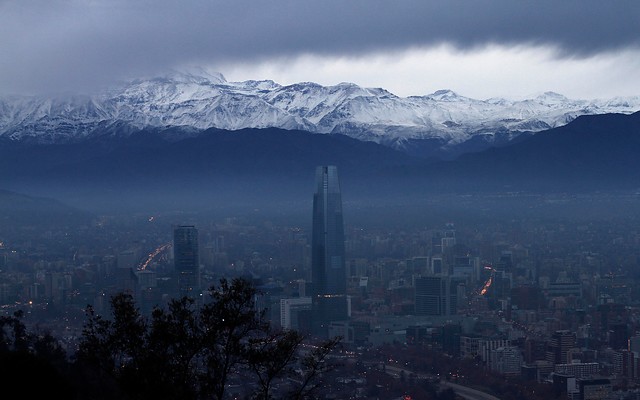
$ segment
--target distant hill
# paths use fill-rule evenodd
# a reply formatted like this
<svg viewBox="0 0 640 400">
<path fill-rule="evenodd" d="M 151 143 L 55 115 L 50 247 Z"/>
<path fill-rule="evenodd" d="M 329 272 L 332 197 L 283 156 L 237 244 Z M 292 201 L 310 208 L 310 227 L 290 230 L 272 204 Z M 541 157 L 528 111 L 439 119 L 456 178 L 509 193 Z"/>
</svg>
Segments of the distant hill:
<svg viewBox="0 0 640 400">
<path fill-rule="evenodd" d="M 259 207 L 271 204 L 280 208 L 309 202 L 314 189 L 314 173 L 316 165 L 337 164 L 346 198 L 363 202 L 394 201 L 446 193 L 537 192 L 579 192 L 634 191 L 640 187 L 640 113 L 581 116 L 565 126 L 538 133 L 502 147 L 464 155 L 453 161 L 430 162 L 373 142 L 362 141 L 340 134 L 317 134 L 273 128 L 231 131 L 210 129 L 200 132 L 184 132 L 179 128 L 143 130 L 125 137 L 107 134 L 77 143 L 32 145 L 13 142 L 0 143 L 0 187 L 19 192 L 56 198 L 80 208 L 93 209 L 105 207 L 146 207 L 193 208 L 231 206 Z"/>
<path fill-rule="evenodd" d="M 0 224 L 3 227 L 21 227 L 54 225 L 58 227 L 72 226 L 78 224 L 86 224 L 90 222 L 93 215 L 87 212 L 67 205 L 53 199 L 40 197 L 35 197 L 5 190 L 0 190 Z"/>
<path fill-rule="evenodd" d="M 270 128 L 233 131 L 210 129 L 182 140 L 173 140 L 165 130 L 146 130 L 124 138 L 104 137 L 85 142 L 50 145 L 31 145 L 11 143 L 0 147 L 0 186 L 23 192 L 47 194 L 62 199 L 82 199 L 87 202 L 116 203 L 151 201 L 155 204 L 175 204 L 207 205 L 268 201 L 304 200 L 314 190 L 315 166 L 327 164 L 338 165 L 341 177 L 349 187 L 368 186 L 373 178 L 391 166 L 423 164 L 423 161 L 387 147 L 371 142 L 363 142 L 340 134 L 330 135 Z"/>
<path fill-rule="evenodd" d="M 617 190 L 632 190 L 640 188 L 640 111 L 631 115 L 609 114 L 594 116 L 582 116 L 565 126 L 542 132 L 517 143 L 499 148 L 493 148 L 479 153 L 463 155 L 454 161 L 435 164 L 424 174 L 416 174 L 433 181 L 439 186 L 474 191 L 511 190 L 586 192 Z"/>
</svg>

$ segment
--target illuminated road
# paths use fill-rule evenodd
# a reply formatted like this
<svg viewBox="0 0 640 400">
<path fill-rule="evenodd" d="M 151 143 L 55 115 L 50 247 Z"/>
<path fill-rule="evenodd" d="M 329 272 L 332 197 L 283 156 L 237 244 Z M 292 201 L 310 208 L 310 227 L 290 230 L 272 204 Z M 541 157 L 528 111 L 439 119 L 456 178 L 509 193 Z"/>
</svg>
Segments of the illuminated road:
<svg viewBox="0 0 640 400">
<path fill-rule="evenodd" d="M 171 246 L 171 243 L 165 243 L 156 248 L 154 251 L 149 254 L 147 258 L 138 268 L 138 270 L 145 270 L 147 267 L 155 257 Z"/>
<path fill-rule="evenodd" d="M 500 400 L 499 398 L 484 392 L 465 386 L 445 381 L 440 381 L 439 383 L 441 387 L 450 387 L 458 395 L 468 400 Z M 416 374 L 410 370 L 386 364 L 385 367 L 385 371 L 390 375 L 399 378 L 402 371 L 408 376 L 413 373 L 417 379 L 428 379 L 429 376 L 424 374 Z"/>
<path fill-rule="evenodd" d="M 472 388 L 457 384 L 445 381 L 441 381 L 440 385 L 445 387 L 449 387 L 454 390 L 456 394 L 468 400 L 500 400 L 499 398 L 489 394 Z"/>
<path fill-rule="evenodd" d="M 487 270 L 491 271 L 491 275 L 485 283 L 479 292 L 480 295 L 484 296 L 487 292 L 493 281 L 493 277 L 496 271 L 490 264 L 489 264 L 484 267 L 485 270 Z"/>
</svg>

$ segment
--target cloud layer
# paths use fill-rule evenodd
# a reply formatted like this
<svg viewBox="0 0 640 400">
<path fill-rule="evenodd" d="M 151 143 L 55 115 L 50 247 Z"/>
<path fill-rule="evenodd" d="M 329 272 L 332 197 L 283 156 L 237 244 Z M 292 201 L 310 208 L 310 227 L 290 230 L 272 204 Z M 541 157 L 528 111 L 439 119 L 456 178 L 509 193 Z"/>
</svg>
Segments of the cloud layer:
<svg viewBox="0 0 640 400">
<path fill-rule="evenodd" d="M 289 0 L 258 1 L 240 0 L 228 1 L 108 0 L 10 1 L 0 3 L 0 90 L 4 92 L 32 92 L 88 89 L 120 79 L 156 73 L 187 63 L 213 66 L 265 64 L 273 60 L 298 60 L 302 57 L 359 58 L 434 48 L 445 45 L 459 54 L 478 52 L 487 46 L 549 48 L 556 59 L 591 59 L 601 53 L 610 54 L 627 49 L 637 51 L 640 47 L 640 1 L 549 1 L 523 2 L 510 0 L 446 1 L 323 0 L 319 1 Z"/>
</svg>

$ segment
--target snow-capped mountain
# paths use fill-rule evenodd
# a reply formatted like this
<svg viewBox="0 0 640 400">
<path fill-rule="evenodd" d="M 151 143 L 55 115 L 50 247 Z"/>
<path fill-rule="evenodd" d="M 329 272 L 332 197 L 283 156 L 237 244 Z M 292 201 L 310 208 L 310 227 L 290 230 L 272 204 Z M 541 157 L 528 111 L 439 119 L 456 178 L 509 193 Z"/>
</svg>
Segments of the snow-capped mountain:
<svg viewBox="0 0 640 400">
<path fill-rule="evenodd" d="M 448 90 L 442 90 L 423 96 L 400 97 L 380 88 L 365 88 L 349 83 L 327 86 L 306 82 L 284 86 L 271 81 L 228 82 L 222 74 L 174 72 L 165 76 L 130 82 L 94 95 L 49 98 L 12 96 L 0 99 L 0 137 L 46 143 L 76 141 L 99 133 L 126 134 L 134 130 L 150 127 L 188 127 L 198 131 L 213 127 L 228 130 L 272 127 L 303 130 L 320 133 L 340 133 L 362 140 L 375 142 L 401 148 L 411 140 L 436 139 L 441 147 L 453 147 L 479 137 L 489 144 L 498 133 L 535 132 L 564 125 L 583 114 L 630 113 L 640 110 L 640 96 L 599 100 L 572 100 L 556 93 L 549 92 L 524 100 L 511 100 L 500 98 L 480 100 L 465 97 Z"/>
</svg>

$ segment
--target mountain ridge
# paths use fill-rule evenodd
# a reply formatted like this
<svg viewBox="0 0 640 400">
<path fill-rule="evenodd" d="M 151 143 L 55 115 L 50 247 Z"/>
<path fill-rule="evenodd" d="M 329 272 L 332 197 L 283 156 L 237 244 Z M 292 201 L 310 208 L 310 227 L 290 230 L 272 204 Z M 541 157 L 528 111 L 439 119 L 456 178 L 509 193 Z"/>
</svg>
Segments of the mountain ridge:
<svg viewBox="0 0 640 400">
<path fill-rule="evenodd" d="M 347 197 L 364 204 L 420 202 L 440 194 L 559 193 L 636 193 L 640 188 L 640 112 L 632 114 L 612 114 L 581 116 L 570 123 L 502 146 L 463 155 L 456 160 L 438 161 L 425 160 L 373 142 L 364 142 L 341 134 L 323 134 L 270 128 L 229 131 L 212 128 L 185 138 L 178 128 L 138 131 L 124 138 L 106 135 L 81 142 L 52 145 L 6 142 L 0 145 L 0 187 L 17 192 L 57 198 L 82 209 L 84 204 L 107 208 L 119 207 L 195 209 L 206 207 L 235 207 L 258 208 L 276 204 L 279 211 L 308 202 L 312 190 L 316 165 L 337 164 Z"/>
<path fill-rule="evenodd" d="M 517 143 L 498 148 L 492 148 L 481 152 L 464 154 L 454 161 L 433 164 L 428 177 L 435 180 L 439 175 L 441 182 L 455 176 L 458 183 L 458 189 L 483 187 L 483 191 L 500 190 L 511 187 L 519 190 L 542 191 L 596 191 L 621 190 L 634 191 L 640 188 L 640 162 L 636 156 L 640 150 L 640 112 L 629 114 L 582 115 L 566 125 L 541 132 Z"/>
<path fill-rule="evenodd" d="M 640 96 L 602 100 L 571 100 L 560 94 L 548 92 L 524 100 L 511 100 L 500 98 L 477 100 L 462 96 L 450 90 L 441 90 L 422 96 L 399 97 L 382 88 L 364 88 L 346 81 L 329 87 L 309 82 L 281 85 L 271 80 L 228 82 L 222 74 L 193 70 L 186 72 L 175 72 L 149 79 L 136 79 L 94 95 L 81 95 L 62 97 L 0 97 L 0 138 L 37 143 L 78 142 L 110 130 L 113 134 L 124 135 L 150 128 L 181 127 L 192 132 L 215 128 L 229 130 L 249 128 L 277 128 L 327 134 L 341 134 L 391 147 L 413 155 L 450 159 L 469 151 L 476 151 L 510 142 L 517 137 L 564 125 L 580 115 L 601 114 L 614 112 L 631 113 L 640 109 Z"/>
</svg>

